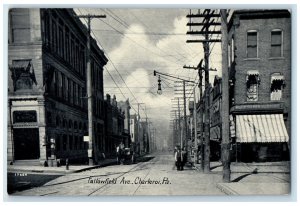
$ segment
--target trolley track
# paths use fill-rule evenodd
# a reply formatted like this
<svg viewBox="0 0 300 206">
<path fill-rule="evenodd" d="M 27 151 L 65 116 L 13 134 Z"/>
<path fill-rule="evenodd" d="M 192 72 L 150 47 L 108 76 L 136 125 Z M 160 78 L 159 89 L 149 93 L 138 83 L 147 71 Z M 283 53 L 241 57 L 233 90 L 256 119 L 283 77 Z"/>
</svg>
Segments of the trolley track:
<svg viewBox="0 0 300 206">
<path fill-rule="evenodd" d="M 138 163 L 133 167 L 126 171 L 122 172 L 118 172 L 106 174 L 98 175 L 91 175 L 84 177 L 74 179 L 62 182 L 55 183 L 41 186 L 40 188 L 44 188 L 48 187 L 50 188 L 58 185 L 62 185 L 74 182 L 79 181 L 86 179 L 92 178 L 103 177 L 107 177 L 115 175 L 119 175 L 113 178 L 118 179 L 129 173 L 144 170 L 144 169 L 148 164 L 152 164 L 153 159 L 151 160 L 147 162 L 142 162 Z M 87 196 L 91 196 L 92 195 L 98 191 L 102 189 L 111 186 L 107 183 L 104 184 L 99 187 L 88 193 Z M 49 193 L 49 192 L 45 194 L 41 194 L 40 196 L 46 196 L 58 193 L 60 191 L 54 191 Z M 144 178 L 149 174 L 150 170 L 149 170 Z M 138 188 L 134 191 L 136 192 Z"/>
</svg>

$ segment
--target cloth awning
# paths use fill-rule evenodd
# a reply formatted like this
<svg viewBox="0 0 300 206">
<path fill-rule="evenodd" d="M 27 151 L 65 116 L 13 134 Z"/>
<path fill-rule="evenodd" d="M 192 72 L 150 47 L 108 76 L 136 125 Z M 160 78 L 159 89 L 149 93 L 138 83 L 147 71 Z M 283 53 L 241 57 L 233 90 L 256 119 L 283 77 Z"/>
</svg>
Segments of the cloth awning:
<svg viewBox="0 0 300 206">
<path fill-rule="evenodd" d="M 237 142 L 246 143 L 257 142 L 261 143 L 276 142 L 288 142 L 289 138 L 284 122 L 282 114 L 269 114 L 265 115 L 236 115 L 236 134 Z"/>
<path fill-rule="evenodd" d="M 220 140 L 221 136 L 220 132 L 220 128 L 219 126 L 215 126 L 215 127 L 210 128 L 210 140 L 214 140 L 216 141 Z"/>
<path fill-rule="evenodd" d="M 31 62 L 31 60 L 20 60 L 16 61 L 13 61 L 12 65 L 10 65 L 10 68 L 13 69 L 26 69 L 30 66 Z"/>
<path fill-rule="evenodd" d="M 272 76 L 271 77 L 271 82 L 274 80 L 284 80 L 284 76 L 282 75 L 274 75 Z"/>
<path fill-rule="evenodd" d="M 249 70 L 248 72 L 247 70 L 247 75 L 259 75 L 259 72 L 256 70 Z"/>
</svg>

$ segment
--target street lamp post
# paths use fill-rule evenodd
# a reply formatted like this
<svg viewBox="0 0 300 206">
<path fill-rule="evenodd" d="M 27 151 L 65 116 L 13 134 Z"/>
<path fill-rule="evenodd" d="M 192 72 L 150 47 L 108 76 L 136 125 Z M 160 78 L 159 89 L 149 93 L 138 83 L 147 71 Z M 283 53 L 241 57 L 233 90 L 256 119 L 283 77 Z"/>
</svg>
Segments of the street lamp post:
<svg viewBox="0 0 300 206">
<path fill-rule="evenodd" d="M 156 74 L 160 74 L 158 76 L 158 89 L 157 93 L 162 95 L 161 82 L 160 76 L 167 76 L 176 79 L 181 80 L 183 83 L 183 89 L 184 107 L 184 120 L 183 127 L 184 127 L 182 132 L 181 139 L 181 147 L 182 149 L 183 145 L 182 135 L 184 135 L 184 141 L 186 148 L 187 146 L 188 129 L 187 125 L 186 110 L 186 95 L 185 86 L 186 82 L 196 83 L 193 81 L 191 81 L 177 77 L 173 76 L 169 74 L 159 72 L 155 70 L 154 71 L 154 76 L 156 76 Z M 179 120 L 180 122 L 180 119 Z"/>
</svg>

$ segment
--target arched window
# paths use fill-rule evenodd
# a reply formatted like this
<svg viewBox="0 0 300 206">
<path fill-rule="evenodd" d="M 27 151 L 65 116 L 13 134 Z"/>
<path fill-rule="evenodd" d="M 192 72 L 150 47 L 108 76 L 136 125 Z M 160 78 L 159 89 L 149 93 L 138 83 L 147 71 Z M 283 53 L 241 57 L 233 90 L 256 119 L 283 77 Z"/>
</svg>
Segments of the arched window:
<svg viewBox="0 0 300 206">
<path fill-rule="evenodd" d="M 61 121 L 59 115 L 57 115 L 56 118 L 56 126 L 59 127 L 61 123 Z"/>
<path fill-rule="evenodd" d="M 74 123 L 74 129 L 77 130 L 78 129 L 78 125 L 76 120 Z"/>
<path fill-rule="evenodd" d="M 73 126 L 72 120 L 69 120 L 69 128 L 70 130 Z"/>
<path fill-rule="evenodd" d="M 63 128 L 67 128 L 68 124 L 67 125 L 67 120 L 65 118 L 63 121 Z"/>
</svg>

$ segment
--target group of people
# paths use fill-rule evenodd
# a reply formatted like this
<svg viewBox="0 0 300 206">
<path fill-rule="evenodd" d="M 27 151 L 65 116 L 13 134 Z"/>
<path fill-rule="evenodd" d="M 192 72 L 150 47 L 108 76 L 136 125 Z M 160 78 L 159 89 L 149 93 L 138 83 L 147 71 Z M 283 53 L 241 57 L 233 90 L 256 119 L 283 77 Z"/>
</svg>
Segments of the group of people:
<svg viewBox="0 0 300 206">
<path fill-rule="evenodd" d="M 182 149 L 179 147 L 175 147 L 175 152 L 174 150 L 175 156 L 175 164 L 177 168 L 178 171 L 182 171 L 184 168 L 185 163 L 186 165 L 187 159 L 187 153 L 185 147 L 182 148 Z"/>
</svg>

